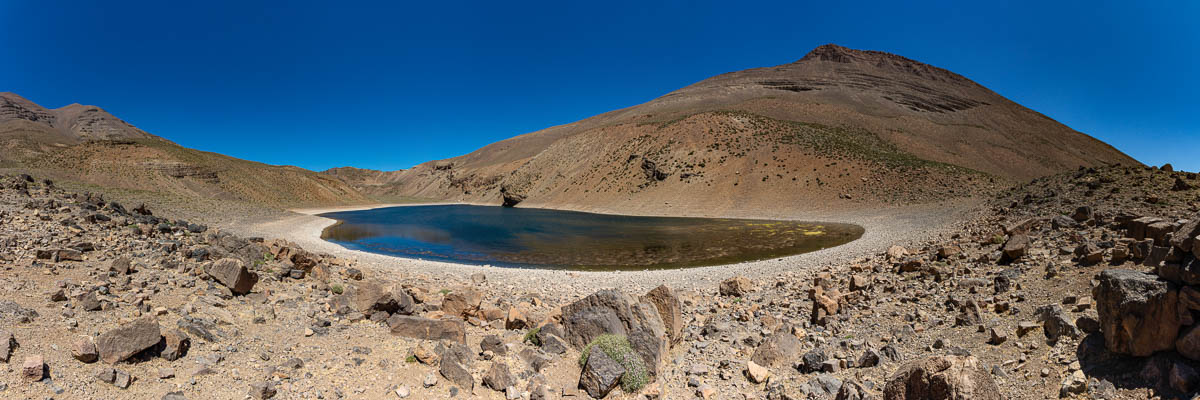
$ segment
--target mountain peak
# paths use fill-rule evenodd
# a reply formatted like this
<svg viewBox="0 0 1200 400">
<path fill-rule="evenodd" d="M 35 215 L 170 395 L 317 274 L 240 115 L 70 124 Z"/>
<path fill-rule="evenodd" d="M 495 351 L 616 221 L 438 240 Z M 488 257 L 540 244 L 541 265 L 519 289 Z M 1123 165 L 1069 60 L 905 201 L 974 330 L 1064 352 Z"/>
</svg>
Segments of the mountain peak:
<svg viewBox="0 0 1200 400">
<path fill-rule="evenodd" d="M 898 55 L 881 51 L 852 49 L 835 44 L 825 44 L 815 48 L 794 64 L 820 61 L 862 65 L 920 76 L 929 79 L 973 86 L 978 85 L 968 79 L 951 71 Z"/>
</svg>

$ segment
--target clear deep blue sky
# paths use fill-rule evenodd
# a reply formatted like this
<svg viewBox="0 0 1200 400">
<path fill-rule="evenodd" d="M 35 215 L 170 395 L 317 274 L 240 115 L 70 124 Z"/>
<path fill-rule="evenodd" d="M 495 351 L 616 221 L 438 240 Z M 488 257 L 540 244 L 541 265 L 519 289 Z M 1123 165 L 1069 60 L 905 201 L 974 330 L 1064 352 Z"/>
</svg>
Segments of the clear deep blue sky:
<svg viewBox="0 0 1200 400">
<path fill-rule="evenodd" d="M 98 105 L 145 130 L 190 147 L 273 164 L 290 164 L 316 170 L 346 165 L 380 169 L 405 168 L 424 161 L 461 155 L 494 141 L 643 102 L 702 79 L 725 72 L 792 62 L 824 42 L 896 53 L 960 73 L 1024 105 L 1107 142 L 1147 164 L 1173 163 L 1178 169 L 1200 169 L 1200 1 L 1118 2 L 1098 1 L 969 2 L 951 1 L 912 6 L 903 1 L 813 2 L 790 1 L 777 3 L 672 1 L 521 2 L 294 2 L 285 6 L 246 1 L 61 2 L 0 0 L 0 91 L 13 91 L 49 108 L 77 102 Z"/>
</svg>

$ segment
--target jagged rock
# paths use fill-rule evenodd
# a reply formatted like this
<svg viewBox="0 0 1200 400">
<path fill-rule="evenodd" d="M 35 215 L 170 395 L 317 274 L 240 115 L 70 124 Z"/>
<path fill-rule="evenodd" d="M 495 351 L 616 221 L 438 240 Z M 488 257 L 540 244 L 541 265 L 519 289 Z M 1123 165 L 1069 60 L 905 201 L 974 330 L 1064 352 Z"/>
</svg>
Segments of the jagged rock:
<svg viewBox="0 0 1200 400">
<path fill-rule="evenodd" d="M 869 398 L 868 392 L 858 382 L 851 380 L 845 380 L 835 396 L 835 400 L 864 400 Z"/>
<path fill-rule="evenodd" d="M 481 341 L 480 346 L 482 351 L 490 351 L 494 354 L 501 355 L 507 354 L 507 348 L 499 337 L 495 335 L 486 335 Z"/>
<path fill-rule="evenodd" d="M 884 392 L 884 400 L 999 400 L 1004 398 L 989 373 L 982 369 L 978 360 L 970 356 L 949 356 L 932 356 L 907 363 L 889 377 Z"/>
<path fill-rule="evenodd" d="M 642 357 L 651 376 L 657 376 L 659 366 L 662 362 L 670 346 L 670 340 L 656 308 L 652 305 L 636 301 L 630 296 L 615 290 L 602 290 L 561 308 L 565 339 L 575 347 L 581 349 L 601 334 L 613 334 L 625 336 L 635 351 Z"/>
<path fill-rule="evenodd" d="M 85 363 L 91 363 L 97 361 L 99 357 L 98 351 L 93 339 L 90 337 L 86 336 L 80 338 L 73 344 L 72 353 L 73 358 Z"/>
<path fill-rule="evenodd" d="M 113 260 L 110 264 L 109 270 L 116 273 L 120 275 L 126 275 L 132 273 L 132 266 L 131 261 L 128 257 L 119 257 Z"/>
<path fill-rule="evenodd" d="M 459 359 L 450 357 L 443 357 L 439 367 L 439 373 L 448 380 L 458 386 L 468 391 L 474 390 L 474 379 L 467 367 L 462 364 Z"/>
<path fill-rule="evenodd" d="M 1022 233 L 1018 234 L 1012 235 L 1004 245 L 1003 248 L 1003 255 L 1009 260 L 1016 260 L 1025 255 L 1030 244 L 1030 240 L 1028 236 Z"/>
<path fill-rule="evenodd" d="M 483 297 L 475 290 L 468 288 L 457 288 L 445 295 L 442 304 L 442 310 L 449 316 L 467 317 L 472 316 L 478 311 Z"/>
<path fill-rule="evenodd" d="M 386 320 L 392 334 L 407 337 L 424 340 L 450 340 L 465 344 L 465 324 L 460 320 L 438 320 L 420 317 L 401 315 L 396 314 Z"/>
<path fill-rule="evenodd" d="M 664 285 L 660 285 L 646 294 L 640 299 L 644 302 L 654 305 L 666 329 L 668 336 L 672 343 L 678 343 L 682 338 L 682 331 L 684 323 L 681 311 L 682 307 L 680 301 L 670 288 Z"/>
<path fill-rule="evenodd" d="M 747 362 L 747 366 L 745 373 L 748 379 L 753 383 L 764 383 L 771 376 L 771 372 L 766 368 L 759 365 L 752 360 Z"/>
<path fill-rule="evenodd" d="M 382 282 L 374 281 L 363 281 L 356 285 L 353 297 L 354 308 L 358 311 L 367 314 L 377 311 L 381 311 L 390 314 L 398 313 L 406 315 L 412 314 L 414 307 L 414 300 L 407 292 L 400 288 L 386 288 Z"/>
<path fill-rule="evenodd" d="M 587 358 L 586 363 L 580 376 L 579 385 L 582 388 L 592 397 L 598 399 L 603 398 L 617 386 L 622 375 L 626 372 L 625 368 L 602 351 L 592 351 Z"/>
<path fill-rule="evenodd" d="M 898 260 L 908 255 L 908 251 L 904 247 L 897 245 L 893 245 L 888 248 L 886 253 L 890 259 L 894 260 Z"/>
<path fill-rule="evenodd" d="M 101 334 L 96 340 L 96 345 L 101 359 L 109 364 L 113 364 L 126 359 L 142 351 L 157 345 L 161 340 L 160 328 L 157 320 L 152 316 L 137 319 L 130 323 Z"/>
<path fill-rule="evenodd" d="M 225 258 L 208 264 L 206 273 L 230 289 L 234 294 L 245 294 L 250 292 L 259 279 L 257 274 L 250 272 L 241 260 L 233 258 Z"/>
<path fill-rule="evenodd" d="M 164 342 L 165 346 L 163 350 L 160 354 L 161 357 L 169 361 L 173 361 L 182 357 L 186 354 L 191 344 L 190 337 L 185 333 L 178 329 L 169 329 L 164 335 Z"/>
<path fill-rule="evenodd" d="M 823 274 L 817 278 L 813 287 L 809 292 L 809 297 L 813 302 L 813 308 L 810 317 L 810 323 L 817 325 L 825 325 L 830 317 L 838 313 L 842 296 L 832 281 L 828 274 Z"/>
<path fill-rule="evenodd" d="M 1174 191 L 1185 191 L 1193 189 L 1193 186 L 1181 178 L 1179 177 L 1175 177 L 1174 183 L 1171 190 Z"/>
<path fill-rule="evenodd" d="M 1047 338 L 1051 343 L 1055 343 L 1063 336 L 1074 338 L 1080 337 L 1080 332 L 1074 324 L 1070 322 L 1069 316 L 1065 312 L 1062 307 L 1057 304 L 1052 304 L 1037 308 L 1035 312 L 1038 321 L 1042 322 L 1043 330 Z"/>
<path fill-rule="evenodd" d="M 1193 252 L 1197 245 L 1197 237 L 1200 236 L 1200 214 L 1192 217 L 1188 222 L 1181 225 L 1172 235 L 1170 243 L 1173 247 L 1181 252 Z M 1200 254 L 1194 254 L 1199 258 Z"/>
<path fill-rule="evenodd" d="M 493 362 L 487 372 L 482 379 L 485 386 L 497 391 L 503 391 L 508 387 L 516 385 L 516 379 L 511 373 L 507 365 L 501 362 Z"/>
<path fill-rule="evenodd" d="M 1110 269 L 1102 272 L 1099 277 L 1099 285 L 1093 288 L 1093 296 L 1096 301 L 1101 328 L 1108 350 L 1115 353 L 1139 356 L 1147 356 L 1157 351 L 1172 349 L 1181 323 L 1177 309 L 1177 291 L 1171 283 L 1148 274 L 1130 270 Z"/>
<path fill-rule="evenodd" d="M 789 331 L 791 329 L 779 329 L 763 341 L 756 349 L 751 360 L 760 365 L 771 367 L 777 366 L 781 363 L 788 362 L 796 358 L 800 351 L 802 345 L 799 339 Z"/>
<path fill-rule="evenodd" d="M 249 395 L 256 400 L 263 400 L 272 398 L 277 394 L 277 390 L 273 381 L 267 381 L 265 382 L 259 382 L 250 385 L 249 391 Z"/>
<path fill-rule="evenodd" d="M 102 304 L 94 291 L 88 290 L 77 298 L 77 307 L 85 311 L 97 311 L 102 309 Z"/>
<path fill-rule="evenodd" d="M 1087 221 L 1093 218 L 1093 212 L 1091 206 L 1079 206 L 1070 217 L 1077 222 L 1082 222 Z"/>
<path fill-rule="evenodd" d="M 822 365 L 828 358 L 823 349 L 816 348 L 804 354 L 799 365 L 797 367 L 801 372 L 808 373 L 818 372 L 822 370 Z"/>
<path fill-rule="evenodd" d="M 719 294 L 723 296 L 730 296 L 743 297 L 754 290 L 752 282 L 747 278 L 739 276 L 735 276 L 722 281 L 719 286 Z"/>
</svg>

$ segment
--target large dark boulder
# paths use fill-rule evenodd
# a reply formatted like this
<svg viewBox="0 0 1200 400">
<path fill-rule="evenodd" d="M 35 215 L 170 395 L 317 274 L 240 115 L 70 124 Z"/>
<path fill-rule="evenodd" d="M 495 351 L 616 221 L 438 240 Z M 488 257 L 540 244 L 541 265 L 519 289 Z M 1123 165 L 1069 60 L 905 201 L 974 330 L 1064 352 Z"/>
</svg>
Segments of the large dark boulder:
<svg viewBox="0 0 1200 400">
<path fill-rule="evenodd" d="M 629 295 L 610 289 L 599 291 L 564 307 L 562 315 L 565 338 L 574 347 L 580 350 L 601 334 L 613 334 L 627 337 L 631 346 L 643 359 L 651 375 L 656 377 L 659 366 L 665 358 L 671 342 L 661 318 L 655 306 L 644 302 L 638 302 Z"/>
<path fill-rule="evenodd" d="M 1093 290 L 1100 322 L 1100 327 L 1109 351 L 1137 356 L 1148 356 L 1157 351 L 1173 349 L 1181 323 L 1177 308 L 1178 292 L 1174 284 L 1150 274 L 1130 270 L 1110 269 L 1099 274 L 1099 284 Z"/>
<path fill-rule="evenodd" d="M 162 339 L 157 319 L 152 316 L 147 316 L 104 333 L 96 338 L 96 345 L 101 359 L 106 362 L 112 364 L 122 361 L 136 354 L 159 344 Z"/>
</svg>

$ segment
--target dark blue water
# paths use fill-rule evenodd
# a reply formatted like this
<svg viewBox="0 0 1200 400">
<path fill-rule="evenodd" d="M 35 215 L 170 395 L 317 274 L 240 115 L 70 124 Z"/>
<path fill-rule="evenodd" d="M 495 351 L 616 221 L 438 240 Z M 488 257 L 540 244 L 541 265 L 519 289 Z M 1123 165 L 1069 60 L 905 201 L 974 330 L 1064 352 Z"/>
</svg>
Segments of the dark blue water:
<svg viewBox="0 0 1200 400">
<path fill-rule="evenodd" d="M 542 209 L 460 205 L 436 205 L 432 206 L 409 206 L 329 213 L 321 215 L 341 222 L 323 231 L 322 238 L 349 248 L 395 256 L 475 264 L 490 264 L 499 266 L 593 270 L 657 269 L 715 265 L 772 258 L 814 251 L 843 244 L 859 238 L 864 230 L 860 226 L 844 224 L 758 220 L 624 216 Z"/>
</svg>

